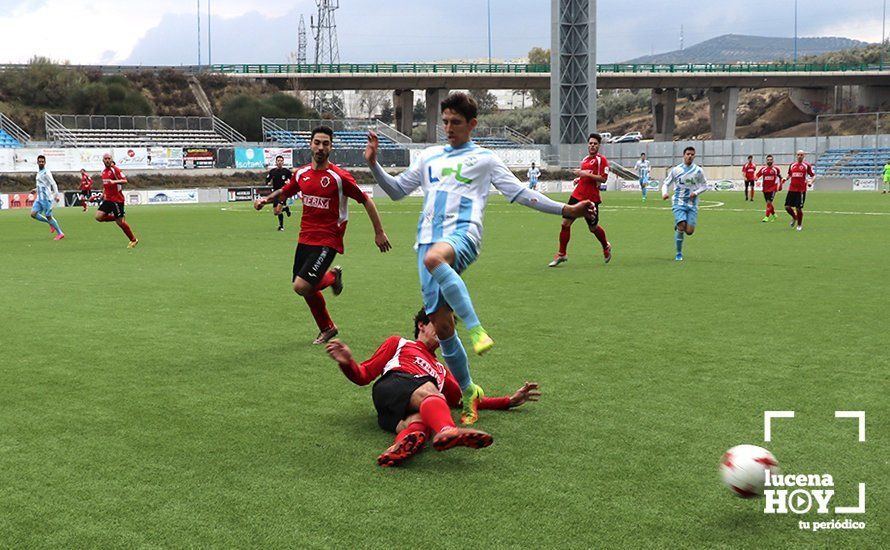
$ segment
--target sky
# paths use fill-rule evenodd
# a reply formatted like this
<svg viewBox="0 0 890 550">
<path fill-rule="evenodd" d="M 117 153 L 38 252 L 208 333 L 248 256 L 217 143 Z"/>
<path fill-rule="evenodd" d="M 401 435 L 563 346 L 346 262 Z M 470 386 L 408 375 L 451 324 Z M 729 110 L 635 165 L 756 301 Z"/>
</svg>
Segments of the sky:
<svg viewBox="0 0 890 550">
<path fill-rule="evenodd" d="M 212 59 L 213 63 L 285 63 L 297 48 L 298 17 L 304 14 L 308 28 L 310 14 L 316 14 L 316 0 L 264 0 L 260 2 L 225 0 L 0 0 L 0 63 L 24 63 L 35 54 L 75 64 L 188 65 L 198 62 L 197 2 L 201 5 L 201 62 L 208 63 L 207 6 L 211 7 Z M 342 0 L 335 14 L 341 63 L 437 61 L 484 59 L 488 57 L 487 0 Z M 681 23 L 686 46 L 726 33 L 793 37 L 794 0 L 633 0 L 599 0 L 597 11 L 597 62 L 618 62 L 644 55 L 678 49 Z M 525 56 L 531 47 L 550 47 L 550 0 L 490 0 L 492 57 L 497 60 L 514 60 Z M 843 0 L 844 10 L 837 10 L 839 2 L 826 0 L 798 0 L 798 36 L 841 36 L 871 42 L 881 41 L 883 0 Z M 308 61 L 314 61 L 313 31 L 309 28 Z"/>
</svg>

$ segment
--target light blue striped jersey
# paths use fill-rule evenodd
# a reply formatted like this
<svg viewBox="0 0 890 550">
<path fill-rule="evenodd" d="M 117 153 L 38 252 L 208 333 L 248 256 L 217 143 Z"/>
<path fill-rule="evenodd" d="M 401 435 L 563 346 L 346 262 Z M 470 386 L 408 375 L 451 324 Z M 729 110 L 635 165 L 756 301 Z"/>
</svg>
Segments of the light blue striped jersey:
<svg viewBox="0 0 890 550">
<path fill-rule="evenodd" d="M 470 141 L 457 148 L 437 145 L 425 149 L 415 160 L 408 169 L 397 177 L 400 186 L 407 194 L 420 186 L 424 193 L 424 204 L 418 223 L 416 244 L 434 244 L 453 234 L 462 234 L 471 239 L 479 251 L 481 248 L 484 212 L 492 184 L 512 203 L 526 188 L 494 153 Z"/>
<path fill-rule="evenodd" d="M 694 163 L 688 166 L 684 162 L 670 169 L 662 185 L 662 194 L 667 194 L 670 185 L 674 185 L 674 189 L 672 203 L 673 206 L 686 206 L 697 207 L 700 194 L 708 190 L 707 182 L 701 167 Z M 693 193 L 697 196 L 694 198 L 690 198 Z"/>
<path fill-rule="evenodd" d="M 641 181 L 648 181 L 650 177 L 651 163 L 647 160 L 637 160 L 635 164 L 635 169 L 640 178 Z"/>
<path fill-rule="evenodd" d="M 37 200 L 47 200 L 54 203 L 55 197 L 58 193 L 58 187 L 49 169 L 44 168 L 38 171 L 36 177 Z"/>
</svg>

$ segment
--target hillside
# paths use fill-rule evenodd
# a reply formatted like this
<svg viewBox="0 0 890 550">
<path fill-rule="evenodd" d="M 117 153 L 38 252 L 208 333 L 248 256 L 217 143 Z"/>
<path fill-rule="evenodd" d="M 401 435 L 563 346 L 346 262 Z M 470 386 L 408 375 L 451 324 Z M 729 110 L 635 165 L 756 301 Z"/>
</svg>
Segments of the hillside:
<svg viewBox="0 0 890 550">
<path fill-rule="evenodd" d="M 625 63 L 718 63 L 763 62 L 793 59 L 794 41 L 792 37 L 768 37 L 732 34 L 727 34 L 710 39 L 683 49 L 635 58 Z M 805 56 L 816 56 L 852 48 L 865 47 L 867 43 L 847 38 L 837 37 L 798 37 L 798 58 Z"/>
</svg>

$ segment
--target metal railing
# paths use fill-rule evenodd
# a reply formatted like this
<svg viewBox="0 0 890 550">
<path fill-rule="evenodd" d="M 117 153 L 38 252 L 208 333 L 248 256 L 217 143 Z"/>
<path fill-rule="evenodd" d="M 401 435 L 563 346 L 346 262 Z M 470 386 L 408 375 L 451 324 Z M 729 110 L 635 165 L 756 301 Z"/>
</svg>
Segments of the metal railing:
<svg viewBox="0 0 890 550">
<path fill-rule="evenodd" d="M 363 64 L 222 64 L 210 66 L 207 70 L 211 72 L 233 74 L 380 74 L 404 73 L 443 74 L 466 73 L 491 74 L 545 74 L 550 72 L 550 64 L 522 64 L 508 63 L 498 64 L 476 63 L 367 63 Z M 597 72 L 602 73 L 633 74 L 666 73 L 733 73 L 816 72 L 848 72 L 883 71 L 890 67 L 876 64 L 770 63 L 719 63 L 715 64 L 597 64 Z"/>
<path fill-rule="evenodd" d="M 512 141 L 514 141 L 523 144 L 533 144 L 534 140 L 517 130 L 513 128 L 508 126 L 504 126 L 505 136 Z"/>
<path fill-rule="evenodd" d="M 388 137 L 398 143 L 404 144 L 413 142 L 413 139 L 409 136 L 399 131 L 394 127 L 379 120 L 375 119 L 375 125 L 374 129 L 377 133 Z"/>
<path fill-rule="evenodd" d="M 67 128 L 63 125 L 59 119 L 59 115 L 54 115 L 44 112 L 44 116 L 47 138 L 52 141 L 67 146 L 77 146 L 78 142 L 77 137 Z"/>
<path fill-rule="evenodd" d="M 297 132 L 309 132 L 314 128 L 322 125 L 330 127 L 335 133 L 335 143 L 337 132 L 352 131 L 366 132 L 372 130 L 400 144 L 411 143 L 412 139 L 408 136 L 400 132 L 393 127 L 377 119 L 279 119 L 262 117 L 261 122 L 263 131 L 264 141 L 273 141 L 267 136 L 274 131 Z"/>
<path fill-rule="evenodd" d="M 247 141 L 245 136 L 216 116 L 212 116 L 212 130 L 232 143 L 242 143 Z"/>
<path fill-rule="evenodd" d="M 25 145 L 30 142 L 31 136 L 6 116 L 0 112 L 0 128 L 20 143 L 20 144 Z"/>
</svg>

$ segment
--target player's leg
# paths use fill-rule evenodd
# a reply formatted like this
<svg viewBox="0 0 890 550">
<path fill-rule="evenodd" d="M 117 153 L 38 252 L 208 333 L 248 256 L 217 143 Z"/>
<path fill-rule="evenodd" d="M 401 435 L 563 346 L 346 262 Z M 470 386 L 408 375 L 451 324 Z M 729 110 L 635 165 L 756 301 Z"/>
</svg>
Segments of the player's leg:
<svg viewBox="0 0 890 550">
<path fill-rule="evenodd" d="M 56 234 L 54 240 L 62 240 L 65 236 L 58 222 L 52 214 L 52 210 L 50 208 L 45 214 L 46 219 L 49 224 L 53 229 Z"/>
<path fill-rule="evenodd" d="M 442 451 L 459 446 L 463 446 L 476 449 L 489 446 L 494 441 L 490 435 L 482 431 L 466 428 L 457 428 L 451 416 L 450 409 L 445 398 L 432 383 L 427 382 L 412 394 L 408 410 L 411 411 L 418 410 L 423 422 L 428 425 L 434 434 L 433 445 L 437 451 Z"/>
<path fill-rule="evenodd" d="M 49 226 L 49 221 L 43 213 L 44 209 L 43 206 L 43 201 L 38 200 L 34 202 L 30 214 L 31 218 L 43 223 L 47 223 Z"/>
<path fill-rule="evenodd" d="M 322 278 L 328 274 L 328 268 L 333 261 L 336 253 L 333 249 L 327 247 L 298 244 L 295 255 L 292 273 L 293 290 L 304 298 L 316 323 L 320 333 L 312 343 L 317 345 L 325 343 L 338 334 L 338 329 L 332 320 L 326 306 L 325 300 L 321 292 L 317 287 Z"/>
<path fill-rule="evenodd" d="M 609 263 L 612 257 L 611 251 L 612 249 L 611 244 L 608 242 L 604 228 L 599 223 L 599 204 L 595 203 L 595 213 L 589 217 L 585 217 L 589 230 L 597 239 L 600 243 L 602 247 L 605 263 Z"/>
<path fill-rule="evenodd" d="M 675 242 L 676 250 L 675 261 L 682 261 L 683 257 L 682 250 L 687 228 L 687 224 L 686 222 L 688 211 L 686 207 L 677 205 L 672 208 L 675 220 Z"/>
<path fill-rule="evenodd" d="M 643 178 L 640 182 L 642 198 L 642 202 L 646 202 L 647 192 L 648 182 L 648 178 Z"/>
<path fill-rule="evenodd" d="M 278 231 L 284 231 L 284 216 L 282 213 L 282 202 L 276 200 L 273 209 L 273 213 L 277 218 L 279 223 L 278 227 Z"/>
<path fill-rule="evenodd" d="M 428 271 L 431 278 L 437 283 L 445 301 L 465 325 L 469 332 L 474 352 L 481 355 L 493 347 L 493 342 L 484 329 L 476 313 L 466 285 L 459 274 L 475 260 L 476 249 L 466 236 L 453 235 L 424 249 L 421 266 Z M 420 258 L 420 249 L 417 254 Z"/>
<path fill-rule="evenodd" d="M 794 227 L 797 223 L 797 216 L 794 208 L 797 203 L 796 192 L 789 191 L 786 195 L 785 204 L 785 209 L 787 213 L 791 216 L 792 220 L 789 226 Z"/>
<path fill-rule="evenodd" d="M 129 241 L 128 244 L 128 248 L 134 248 L 139 242 L 125 218 L 125 213 L 123 203 L 112 203 L 115 207 L 114 217 L 115 216 L 114 221 L 127 237 Z"/>
<path fill-rule="evenodd" d="M 377 462 L 382 467 L 388 467 L 397 466 L 409 458 L 417 454 L 423 450 L 430 435 L 430 428 L 423 422 L 420 413 L 416 412 L 403 419 L 396 427 L 397 434 L 392 445 L 378 457 Z"/>
<path fill-rule="evenodd" d="M 555 267 L 567 261 L 567 247 L 571 237 L 571 227 L 575 220 L 574 218 L 566 218 L 564 217 L 561 222 L 559 238 L 558 240 L 559 248 L 557 253 L 547 267 Z M 574 204 L 580 202 L 572 196 L 569 200 L 569 204 Z"/>
</svg>

